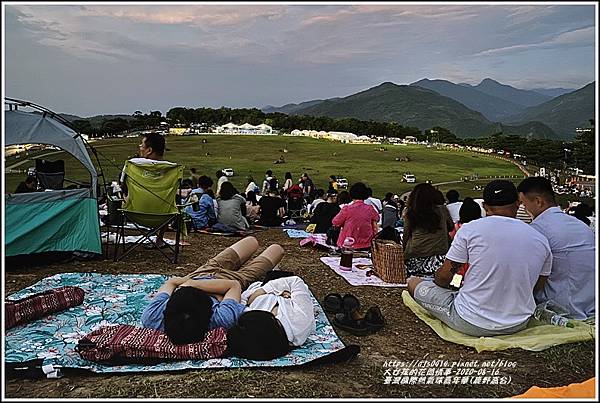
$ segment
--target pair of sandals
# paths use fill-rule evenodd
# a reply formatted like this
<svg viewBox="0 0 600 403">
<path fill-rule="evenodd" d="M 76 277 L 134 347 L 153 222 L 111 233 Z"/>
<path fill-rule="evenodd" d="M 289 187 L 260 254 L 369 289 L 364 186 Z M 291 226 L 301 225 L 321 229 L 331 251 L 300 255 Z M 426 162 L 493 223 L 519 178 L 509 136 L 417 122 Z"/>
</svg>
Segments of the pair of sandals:
<svg viewBox="0 0 600 403">
<path fill-rule="evenodd" d="M 357 314 L 360 309 L 360 303 L 356 296 L 350 294 L 346 294 L 342 297 L 339 293 L 333 293 L 326 295 L 323 301 L 323 309 L 327 312 L 335 315 L 332 321 L 335 326 L 341 329 L 358 336 L 364 336 L 376 332 L 385 326 L 385 320 L 378 306 L 373 306 L 368 309 L 363 317 L 356 319 Z"/>
</svg>

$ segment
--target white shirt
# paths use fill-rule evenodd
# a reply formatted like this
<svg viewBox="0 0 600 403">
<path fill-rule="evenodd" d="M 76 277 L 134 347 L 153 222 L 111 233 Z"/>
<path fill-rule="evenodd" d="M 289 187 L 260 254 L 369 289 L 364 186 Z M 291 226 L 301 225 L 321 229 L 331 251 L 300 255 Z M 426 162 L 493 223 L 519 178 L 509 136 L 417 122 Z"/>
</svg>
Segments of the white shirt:
<svg viewBox="0 0 600 403">
<path fill-rule="evenodd" d="M 370 197 L 365 200 L 364 201 L 365 204 L 368 204 L 374 207 L 379 216 L 378 224 L 381 225 L 382 223 L 382 212 L 383 208 L 381 200 L 380 200 L 376 198 Z"/>
<path fill-rule="evenodd" d="M 218 178 L 217 185 L 216 196 L 218 196 L 220 191 L 221 186 L 223 183 L 228 181 L 228 178 L 224 175 Z"/>
<path fill-rule="evenodd" d="M 544 289 L 535 295 L 537 302 L 552 300 L 562 307 L 566 308 L 574 319 L 583 320 L 595 314 L 595 239 L 593 231 L 584 223 L 578 219 L 565 213 L 559 207 L 551 207 L 537 216 L 530 225 L 548 239 L 553 256 L 552 270 Z"/>
<path fill-rule="evenodd" d="M 307 209 L 309 214 L 313 212 L 317 205 L 323 202 L 325 202 L 326 201 L 320 198 L 316 198 L 308 207 Z"/>
<path fill-rule="evenodd" d="M 136 164 L 162 164 L 177 165 L 176 163 L 168 161 L 162 160 L 156 160 L 145 158 L 139 157 L 135 157 L 128 160 L 128 161 L 133 163 Z M 124 172 L 125 167 L 123 167 L 123 169 L 121 173 L 120 182 L 123 183 L 125 179 L 125 170 Z"/>
<path fill-rule="evenodd" d="M 488 216 L 462 225 L 456 235 L 446 256 L 447 259 L 461 263 L 469 263 L 470 266 L 464 277 L 464 282 L 454 300 L 454 307 L 461 318 L 474 325 L 489 330 L 501 330 L 521 324 L 532 315 L 536 306 L 533 294 L 533 288 L 540 275 L 549 276 L 552 265 L 552 256 L 549 244 L 546 238 L 527 224 L 517 219 L 500 216 Z"/>
<path fill-rule="evenodd" d="M 456 202 L 448 204 L 446 206 L 454 223 L 458 222 L 460 218 L 459 212 L 463 202 L 459 201 L 460 202 Z"/>
<path fill-rule="evenodd" d="M 274 307 L 278 304 L 278 311 L 276 317 L 281 323 L 291 344 L 295 346 L 301 346 L 312 333 L 316 332 L 316 325 L 315 314 L 310 291 L 304 281 L 299 276 L 292 276 L 271 280 L 262 287 L 260 282 L 253 282 L 241 295 L 241 303 L 245 305 L 253 292 L 261 288 L 267 293 L 256 298 L 245 310 L 261 310 L 271 312 Z M 291 292 L 290 298 L 285 298 L 280 295 L 285 291 Z"/>
<path fill-rule="evenodd" d="M 260 190 L 254 181 L 251 181 L 245 190 L 246 195 L 249 191 L 252 191 L 256 193 L 254 194 L 258 194 Z"/>
<path fill-rule="evenodd" d="M 481 211 L 481 218 L 486 217 L 486 212 L 483 206 L 483 199 L 479 198 L 478 199 L 474 199 L 474 201 L 478 203 L 480 207 Z"/>
</svg>

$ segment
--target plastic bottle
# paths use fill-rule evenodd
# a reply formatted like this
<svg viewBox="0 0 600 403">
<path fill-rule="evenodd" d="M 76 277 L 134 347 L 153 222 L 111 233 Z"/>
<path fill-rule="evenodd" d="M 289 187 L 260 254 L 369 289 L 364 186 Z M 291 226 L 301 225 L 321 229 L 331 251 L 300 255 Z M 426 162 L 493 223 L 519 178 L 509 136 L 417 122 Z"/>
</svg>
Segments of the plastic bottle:
<svg viewBox="0 0 600 403">
<path fill-rule="evenodd" d="M 346 237 L 343 243 L 341 254 L 340 263 L 339 265 L 341 270 L 352 271 L 353 253 L 351 247 L 355 244 L 355 239 L 351 237 Z"/>
<path fill-rule="evenodd" d="M 548 309 L 547 308 L 547 302 L 537 306 L 535 310 L 533 315 L 537 320 L 547 324 L 551 324 L 556 326 L 573 328 L 575 326 L 566 318 Z"/>
</svg>

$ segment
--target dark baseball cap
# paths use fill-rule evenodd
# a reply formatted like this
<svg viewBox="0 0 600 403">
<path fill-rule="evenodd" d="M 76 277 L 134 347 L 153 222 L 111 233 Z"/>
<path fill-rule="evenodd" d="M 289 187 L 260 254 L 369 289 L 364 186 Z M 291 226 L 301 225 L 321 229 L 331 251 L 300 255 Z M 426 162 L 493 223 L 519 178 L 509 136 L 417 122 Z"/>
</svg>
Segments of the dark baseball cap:
<svg viewBox="0 0 600 403">
<path fill-rule="evenodd" d="M 518 200 L 518 193 L 516 187 L 512 182 L 505 180 L 493 180 L 486 185 L 483 191 L 483 197 L 484 203 L 490 206 L 502 206 L 512 204 Z"/>
</svg>

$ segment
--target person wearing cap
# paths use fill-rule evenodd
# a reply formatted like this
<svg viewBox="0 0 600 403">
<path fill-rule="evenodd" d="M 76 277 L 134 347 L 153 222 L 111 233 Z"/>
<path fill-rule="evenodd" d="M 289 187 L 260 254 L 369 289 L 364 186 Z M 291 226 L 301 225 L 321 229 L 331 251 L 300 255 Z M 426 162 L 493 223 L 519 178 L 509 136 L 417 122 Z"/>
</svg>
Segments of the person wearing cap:
<svg viewBox="0 0 600 403">
<path fill-rule="evenodd" d="M 423 281 L 415 276 L 408 279 L 408 291 L 417 303 L 451 328 L 462 333 L 477 337 L 510 334 L 525 329 L 536 307 L 534 294 L 543 288 L 552 268 L 552 256 L 548 240 L 529 225 L 515 218 L 520 203 L 518 193 L 513 183 L 505 180 L 494 180 L 486 185 L 483 195 L 486 217 L 464 224 L 456 235 L 441 267 L 435 272 L 434 281 Z M 465 273 L 462 287 L 456 290 L 461 279 L 453 277 L 466 262 L 470 269 Z"/>
<path fill-rule="evenodd" d="M 534 218 L 530 226 L 548 239 L 553 256 L 553 262 L 550 275 L 544 288 L 533 295 L 538 303 L 551 300 L 568 311 L 570 317 L 579 320 L 584 320 L 595 314 L 595 239 L 593 231 L 584 223 L 576 218 L 565 213 L 557 206 L 551 181 L 546 178 L 542 177 L 530 177 L 523 180 L 517 187 L 520 199 L 526 209 Z"/>
<path fill-rule="evenodd" d="M 138 153 L 138 157 L 129 158 L 129 161 L 139 164 L 142 163 L 153 164 L 163 163 L 177 165 L 173 162 L 163 160 L 165 151 L 170 151 L 166 146 L 164 136 L 158 133 L 150 133 L 144 134 L 139 145 Z M 166 228 L 162 228 L 157 235 L 156 244 L 160 248 L 167 247 L 163 237 Z M 120 178 L 121 188 L 122 188 L 126 198 L 127 190 L 125 182 L 125 176 L 124 167 Z M 154 248 L 154 244 L 148 244 L 146 248 Z"/>
</svg>

